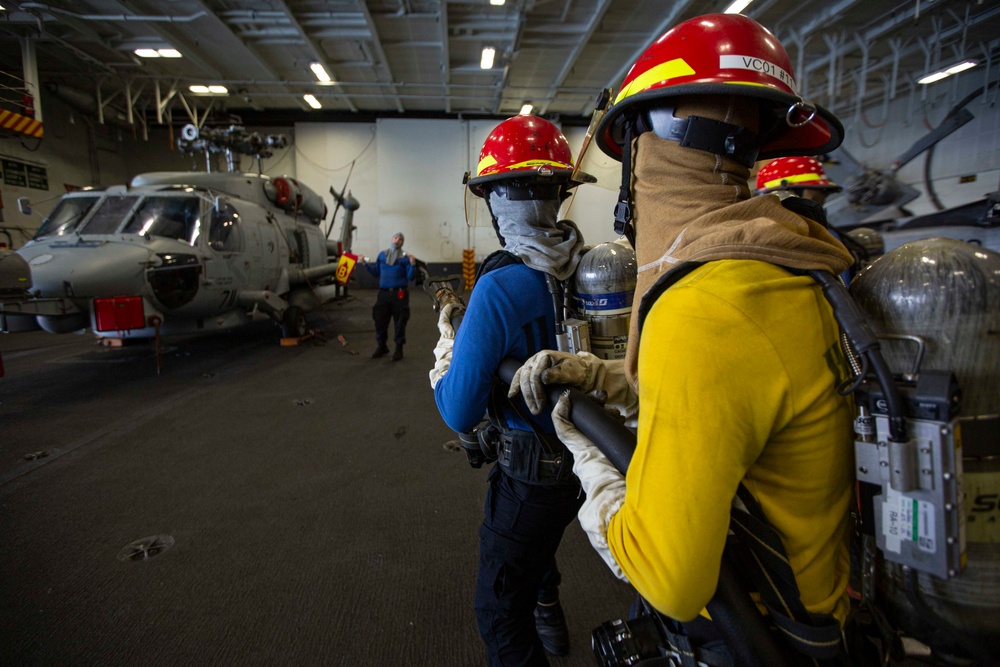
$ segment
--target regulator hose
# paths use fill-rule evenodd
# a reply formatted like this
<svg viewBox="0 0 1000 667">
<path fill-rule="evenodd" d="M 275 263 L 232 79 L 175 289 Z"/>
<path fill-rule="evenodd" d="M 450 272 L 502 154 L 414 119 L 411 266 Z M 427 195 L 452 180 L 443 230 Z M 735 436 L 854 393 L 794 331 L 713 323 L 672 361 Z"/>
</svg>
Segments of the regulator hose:
<svg viewBox="0 0 1000 667">
<path fill-rule="evenodd" d="M 856 352 L 867 359 L 870 366 L 883 390 L 887 405 L 889 420 L 890 440 L 897 442 L 906 442 L 908 438 L 905 420 L 905 403 L 893 379 L 892 374 L 880 351 L 880 345 L 878 339 L 871 330 L 865 317 L 851 295 L 840 281 L 829 272 L 814 270 L 805 272 L 820 284 L 827 300 L 831 304 L 835 318 Z"/>
</svg>

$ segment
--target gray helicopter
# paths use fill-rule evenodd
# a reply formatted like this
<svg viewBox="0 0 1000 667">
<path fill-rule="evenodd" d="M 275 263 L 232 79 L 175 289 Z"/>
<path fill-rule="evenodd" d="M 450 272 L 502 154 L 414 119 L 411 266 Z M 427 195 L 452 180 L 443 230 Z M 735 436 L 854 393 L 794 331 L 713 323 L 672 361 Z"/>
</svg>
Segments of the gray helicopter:
<svg viewBox="0 0 1000 667">
<path fill-rule="evenodd" d="M 842 147 L 834 151 L 824 165 L 828 178 L 844 186 L 843 192 L 826 202 L 826 213 L 830 226 L 845 232 L 861 227 L 878 231 L 885 252 L 911 241 L 934 237 L 952 238 L 1000 252 L 1000 190 L 987 193 L 974 201 L 959 206 L 945 207 L 939 200 L 930 177 L 936 144 L 975 118 L 966 107 L 983 92 L 985 88 L 978 88 L 948 111 L 939 125 L 919 139 L 885 169 L 872 168 L 861 163 Z M 915 216 L 904 207 L 921 195 L 920 190 L 899 180 L 897 174 L 901 168 L 922 154 L 924 158 L 924 190 L 937 211 Z M 999 85 L 995 80 L 988 87 Z"/>
<path fill-rule="evenodd" d="M 88 328 L 103 338 L 141 338 L 224 331 L 267 317 L 279 324 L 285 337 L 301 337 L 307 334 L 306 313 L 347 291 L 337 279 L 338 259 L 350 250 L 354 230 L 353 213 L 360 205 L 351 195 L 329 191 L 344 209 L 342 234 L 338 241 L 329 240 L 321 225 L 328 212 L 322 198 L 295 178 L 233 171 L 233 152 L 251 155 L 259 161 L 288 144 L 282 135 L 259 135 L 236 125 L 225 129 L 200 129 L 188 124 L 177 143 L 185 152 L 225 153 L 229 172 L 162 172 L 137 175 L 129 184 L 66 193 L 30 241 L 15 252 L 31 271 L 25 276 L 20 261 L 7 256 L 5 263 L 16 278 L 6 281 L 24 288 L 13 296 L 9 288 L 0 300 L 0 331 L 24 331 L 39 327 L 51 333 L 66 333 Z M 23 212 L 31 212 L 27 201 L 18 201 Z"/>
</svg>

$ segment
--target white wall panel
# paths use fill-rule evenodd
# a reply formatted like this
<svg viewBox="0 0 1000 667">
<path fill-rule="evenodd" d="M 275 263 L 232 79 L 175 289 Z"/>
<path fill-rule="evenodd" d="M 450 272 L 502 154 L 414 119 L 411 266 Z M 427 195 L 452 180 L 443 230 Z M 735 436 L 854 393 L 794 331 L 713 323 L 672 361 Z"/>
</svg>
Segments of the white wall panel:
<svg viewBox="0 0 1000 667">
<path fill-rule="evenodd" d="M 382 119 L 377 122 L 378 134 L 378 175 L 380 187 L 378 210 L 378 239 L 370 254 L 388 246 L 393 232 L 402 231 L 406 237 L 406 248 L 421 260 L 433 262 L 460 262 L 464 241 L 463 190 L 461 179 L 466 168 L 467 140 L 464 122 L 448 120 L 420 120 Z"/>
<path fill-rule="evenodd" d="M 339 193 L 347 184 L 347 189 L 361 205 L 354 215 L 355 233 L 353 248 L 355 252 L 371 255 L 373 250 L 379 246 L 378 211 L 380 193 L 377 166 L 377 134 L 375 123 L 300 123 L 295 125 L 295 139 L 291 164 L 279 163 L 277 172 L 272 168 L 269 174 L 289 173 L 322 195 L 330 210 L 324 226 L 328 230 L 336 204 L 328 190 L 332 187 Z M 344 212 L 342 207 L 337 213 L 330 239 L 340 238 Z M 287 168 L 293 171 L 281 171 Z"/>
</svg>

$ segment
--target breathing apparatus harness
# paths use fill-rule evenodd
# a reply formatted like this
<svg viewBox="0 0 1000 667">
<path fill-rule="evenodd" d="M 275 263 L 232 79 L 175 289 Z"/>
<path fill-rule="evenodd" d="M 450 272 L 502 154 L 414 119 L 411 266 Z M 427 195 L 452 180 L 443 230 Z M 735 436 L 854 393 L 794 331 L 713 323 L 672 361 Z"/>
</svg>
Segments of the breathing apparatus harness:
<svg viewBox="0 0 1000 667">
<path fill-rule="evenodd" d="M 843 394 L 856 392 L 860 412 L 855 424 L 859 511 L 856 521 L 860 533 L 861 601 L 848 619 L 846 643 L 836 619 L 809 614 L 802 603 L 780 539 L 747 489 L 741 483 L 731 513 L 731 536 L 724 551 L 718 592 L 707 608 L 733 657 L 731 661 L 691 642 L 680 625 L 663 617 L 644 602 L 644 614 L 635 620 L 606 623 L 594 631 L 595 652 L 605 665 L 634 664 L 639 660 L 668 654 L 685 666 L 728 664 L 797 664 L 803 659 L 822 665 L 881 664 L 904 655 L 900 639 L 875 603 L 875 571 L 876 545 L 887 560 L 903 565 L 908 578 L 906 594 L 915 608 L 927 613 L 915 583 L 917 569 L 945 578 L 958 575 L 965 555 L 961 529 L 961 462 L 955 446 L 959 392 L 952 373 L 929 371 L 917 376 L 894 377 L 880 352 L 880 344 L 855 301 L 836 277 L 825 271 L 801 271 L 782 266 L 792 274 L 808 276 L 819 283 L 841 329 L 842 347 L 855 375 L 837 390 Z M 889 535 L 900 526 L 886 525 L 897 506 L 893 502 L 931 514 L 938 532 L 891 544 Z M 705 263 L 688 261 L 665 273 L 643 297 L 638 313 L 640 331 L 655 301 L 678 281 Z M 634 435 L 607 436 L 592 439 L 624 475 L 634 449 Z M 758 632 L 764 617 L 752 606 L 753 613 L 727 613 L 749 600 L 748 582 L 755 588 L 784 641 L 779 646 L 771 632 Z M 634 637 L 628 623 L 644 628 L 653 636 L 644 645 Z M 586 436 L 595 432 L 588 419 L 573 419 Z M 933 621 L 950 626 L 930 611 Z M 864 637 L 877 639 L 879 649 Z M 733 587 L 740 589 L 735 595 L 727 593 Z"/>
<path fill-rule="evenodd" d="M 488 400 L 487 419 L 471 431 L 458 434 L 472 468 L 480 468 L 483 464 L 498 461 L 508 475 L 522 482 L 544 485 L 564 483 L 572 478 L 572 457 L 555 435 L 536 428 L 530 416 L 523 413 L 515 402 L 508 398 L 506 385 L 495 377 Z M 544 274 L 550 295 L 556 324 L 557 340 L 564 329 L 566 303 L 565 298 L 566 291 L 563 283 L 548 273 Z M 477 281 L 489 271 L 524 263 L 521 258 L 505 250 L 499 250 L 486 257 L 475 276 Z M 504 408 L 509 408 L 531 427 L 531 432 L 511 428 L 504 418 Z M 460 321 L 452 318 L 452 326 L 457 330 Z"/>
</svg>

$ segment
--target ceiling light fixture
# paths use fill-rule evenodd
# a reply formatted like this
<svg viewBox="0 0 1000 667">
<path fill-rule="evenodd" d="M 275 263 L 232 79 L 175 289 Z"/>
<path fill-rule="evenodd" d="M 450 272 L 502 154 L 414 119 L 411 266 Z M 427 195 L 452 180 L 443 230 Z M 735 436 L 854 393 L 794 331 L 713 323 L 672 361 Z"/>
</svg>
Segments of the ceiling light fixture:
<svg viewBox="0 0 1000 667">
<path fill-rule="evenodd" d="M 313 94 L 304 94 L 303 98 L 310 107 L 314 109 L 320 109 L 323 107 Z"/>
<path fill-rule="evenodd" d="M 533 109 L 533 105 L 530 103 L 525 103 L 521 108 L 518 115 L 530 115 Z"/>
<path fill-rule="evenodd" d="M 171 48 L 151 49 L 153 48 L 139 48 L 132 51 L 138 56 L 144 58 L 181 58 L 182 54 L 178 50 Z"/>
<path fill-rule="evenodd" d="M 505 4 L 505 0 L 490 0 L 490 5 L 495 6 L 502 6 Z"/>
<path fill-rule="evenodd" d="M 919 79 L 916 83 L 925 85 L 936 82 L 953 75 L 975 67 L 978 63 L 974 61 L 965 61 L 925 76 Z"/>
<path fill-rule="evenodd" d="M 208 86 L 202 85 L 191 85 L 189 88 L 190 92 L 203 95 L 228 95 L 228 90 L 225 86 L 219 85 L 212 85 Z"/>
<path fill-rule="evenodd" d="M 310 68 L 319 82 L 328 84 L 333 83 L 332 79 L 321 63 L 317 62 L 310 63 Z"/>
<path fill-rule="evenodd" d="M 495 49 L 492 47 L 484 47 L 482 53 L 480 67 L 485 70 L 492 69 L 494 63 L 495 53 Z"/>
<path fill-rule="evenodd" d="M 747 6 L 751 4 L 752 0 L 735 0 L 725 9 L 723 13 L 730 14 L 738 14 L 742 12 Z"/>
</svg>

